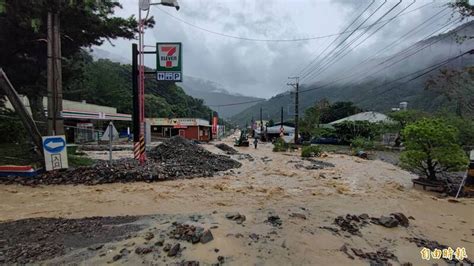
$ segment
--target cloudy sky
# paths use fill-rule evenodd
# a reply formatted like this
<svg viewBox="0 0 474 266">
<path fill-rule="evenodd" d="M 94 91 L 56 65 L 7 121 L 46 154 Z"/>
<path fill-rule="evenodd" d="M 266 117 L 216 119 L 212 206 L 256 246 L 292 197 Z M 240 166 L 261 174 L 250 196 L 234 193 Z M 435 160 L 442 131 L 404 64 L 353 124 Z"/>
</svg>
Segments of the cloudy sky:
<svg viewBox="0 0 474 266">
<path fill-rule="evenodd" d="M 227 90 L 250 96 L 269 97 L 289 89 L 286 85 L 288 76 L 301 75 L 300 71 L 333 41 L 336 37 L 321 38 L 307 41 L 251 41 L 220 36 L 196 28 L 189 24 L 211 31 L 239 37 L 255 39 L 285 40 L 309 38 L 334 34 L 343 31 L 373 0 L 185 0 L 178 0 L 181 7 L 179 11 L 169 7 L 153 6 L 149 14 L 156 19 L 156 26 L 146 31 L 145 43 L 152 46 L 157 42 L 183 42 L 183 74 L 209 80 L 222 84 Z M 441 10 L 445 1 L 419 0 L 401 0 L 403 1 L 381 20 L 387 20 L 402 12 L 400 16 L 396 17 L 341 60 L 319 76 L 314 78 L 306 78 L 305 83 L 317 80 L 317 78 L 330 79 L 346 68 L 365 58 L 375 51 L 399 38 Z M 446 23 L 451 15 L 450 11 L 446 10 L 390 50 L 384 51 L 381 55 L 390 53 L 414 42 Z M 383 6 L 383 0 L 374 0 L 375 2 L 350 30 L 354 29 L 381 5 L 380 9 L 363 25 L 374 23 L 400 0 L 387 0 Z M 114 40 L 114 46 L 106 44 L 98 48 L 111 54 L 111 58 L 121 58 L 131 60 L 130 50 L 131 40 Z M 122 0 L 123 9 L 117 10 L 116 15 L 127 17 L 138 12 L 137 0 Z M 146 65 L 152 67 L 156 65 L 154 56 L 148 55 L 146 59 Z M 359 41 L 364 40 L 371 32 L 360 37 Z M 372 28 L 372 32 L 384 23 L 382 22 Z M 344 38 L 346 34 L 335 41 L 335 45 Z M 330 51 L 334 45 L 325 50 Z"/>
</svg>

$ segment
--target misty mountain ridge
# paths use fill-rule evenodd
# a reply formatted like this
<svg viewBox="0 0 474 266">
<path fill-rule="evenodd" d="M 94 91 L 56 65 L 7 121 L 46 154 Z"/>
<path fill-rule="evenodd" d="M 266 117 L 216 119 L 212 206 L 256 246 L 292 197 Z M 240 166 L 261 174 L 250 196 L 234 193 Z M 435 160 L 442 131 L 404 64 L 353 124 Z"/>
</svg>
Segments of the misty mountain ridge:
<svg viewBox="0 0 474 266">
<path fill-rule="evenodd" d="M 362 64 L 347 64 L 346 69 L 339 72 L 333 72 L 332 77 L 300 85 L 299 109 L 300 115 L 304 115 L 304 110 L 323 98 L 327 99 L 331 102 L 340 101 L 351 101 L 365 110 L 387 112 L 404 100 L 408 102 L 408 108 L 419 109 L 432 112 L 445 108 L 453 110 L 453 103 L 438 93 L 426 90 L 425 85 L 426 80 L 438 74 L 438 69 L 408 83 L 404 83 L 415 75 L 396 81 L 400 78 L 421 70 L 458 55 L 462 52 L 466 52 L 474 47 L 474 39 L 469 39 L 460 43 L 460 36 L 474 36 L 474 22 L 472 21 L 460 26 L 451 31 L 422 40 L 393 54 L 375 58 Z M 242 126 L 253 118 L 259 117 L 260 105 L 269 117 L 279 121 L 281 107 L 284 107 L 284 120 L 293 119 L 294 113 L 294 95 L 287 92 L 275 96 L 257 106 L 251 107 L 232 117 L 232 121 Z M 450 62 L 440 68 L 460 68 L 474 65 L 474 56 L 467 55 Z M 352 71 L 357 74 L 349 79 L 343 80 L 346 75 L 351 76 Z M 380 70 L 396 61 L 400 62 L 381 71 Z M 395 57 L 387 63 L 383 63 L 392 56 Z M 341 82 L 333 82 L 342 78 Z"/>
<path fill-rule="evenodd" d="M 224 108 L 219 108 L 212 105 L 232 104 L 230 103 L 254 101 L 262 99 L 228 91 L 223 85 L 216 82 L 196 77 L 184 75 L 183 82 L 177 84 L 185 90 L 185 93 L 195 98 L 198 98 L 204 100 L 204 104 L 208 106 L 215 111 L 219 112 L 219 117 L 228 118 L 252 106 L 252 103 L 241 105 L 237 105 Z M 124 64 L 131 64 L 130 60 L 120 55 L 95 47 L 91 51 L 92 56 L 96 59 L 104 58 L 116 62 Z"/>
<path fill-rule="evenodd" d="M 182 83 L 180 85 L 187 94 L 193 97 L 203 99 L 205 104 L 209 106 L 213 110 L 218 112 L 220 117 L 228 118 L 254 105 L 256 103 L 251 103 L 239 105 L 222 107 L 217 107 L 214 105 L 221 105 L 245 102 L 263 100 L 260 98 L 246 96 L 236 93 L 232 93 L 225 89 L 224 86 L 216 82 L 190 76 L 185 76 Z"/>
</svg>

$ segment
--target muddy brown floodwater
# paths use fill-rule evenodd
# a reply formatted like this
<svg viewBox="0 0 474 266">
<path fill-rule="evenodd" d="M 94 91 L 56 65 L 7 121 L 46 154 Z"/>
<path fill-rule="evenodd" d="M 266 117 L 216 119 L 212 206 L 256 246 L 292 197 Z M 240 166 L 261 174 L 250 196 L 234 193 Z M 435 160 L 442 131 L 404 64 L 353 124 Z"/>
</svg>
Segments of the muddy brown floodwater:
<svg viewBox="0 0 474 266">
<path fill-rule="evenodd" d="M 88 255 L 77 255 L 86 252 L 80 249 L 46 262 L 97 264 L 111 262 L 119 264 L 156 263 L 166 264 L 192 260 L 205 265 L 221 262 L 232 265 L 367 265 L 369 260 L 354 255 L 352 249 L 368 252 L 375 252 L 385 249 L 395 257 L 389 260 L 394 264 L 409 262 L 418 265 L 446 264 L 442 259 L 421 260 L 421 248 L 407 239 L 416 237 L 435 241 L 453 248 L 464 247 L 469 258 L 474 258 L 474 199 L 461 199 L 457 202 L 412 188 L 411 180 L 415 176 L 391 164 L 376 160 L 365 160 L 345 155 L 331 154 L 319 160 L 336 165 L 322 169 L 306 170 L 314 162 L 302 160 L 297 152 L 273 153 L 271 144 L 260 144 L 256 150 L 249 147 L 236 147 L 239 153 L 249 154 L 252 158 L 238 154 L 231 157 L 240 160 L 243 166 L 212 177 L 151 183 L 108 184 L 92 186 L 68 186 L 64 185 L 33 187 L 14 185 L 0 185 L 0 220 L 6 221 L 37 217 L 76 218 L 95 216 L 160 215 L 159 219 L 148 218 L 144 231 L 130 236 L 125 240 L 105 243 L 102 252 L 88 250 Z M 148 244 L 141 235 L 145 232 L 152 232 L 156 235 L 169 229 L 171 223 L 178 220 L 183 221 L 194 215 L 201 215 L 195 221 L 205 228 L 211 228 L 214 240 L 205 244 L 181 243 L 181 252 L 177 257 L 158 256 L 152 253 L 142 254 L 131 253 L 118 259 L 117 252 L 127 246 Z M 388 228 L 371 223 L 360 227 L 360 235 L 353 235 L 345 231 L 335 232 L 326 228 L 335 228 L 334 219 L 339 216 L 367 214 L 371 217 L 388 216 L 396 211 L 411 217 L 409 227 Z M 230 211 L 245 215 L 245 221 L 239 223 L 225 217 Z M 206 149 L 219 154 L 226 153 L 212 145 L 203 145 Z M 225 143 L 232 146 L 230 138 Z M 343 245 L 350 251 L 344 253 Z"/>
</svg>

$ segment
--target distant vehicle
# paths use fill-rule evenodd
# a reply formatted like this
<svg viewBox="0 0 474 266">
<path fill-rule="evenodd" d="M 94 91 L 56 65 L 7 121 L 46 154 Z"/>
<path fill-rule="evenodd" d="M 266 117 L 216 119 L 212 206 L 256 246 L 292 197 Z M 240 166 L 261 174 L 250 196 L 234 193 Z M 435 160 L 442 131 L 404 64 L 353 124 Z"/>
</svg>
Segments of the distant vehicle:
<svg viewBox="0 0 474 266">
<path fill-rule="evenodd" d="M 341 144 L 341 142 L 338 138 L 332 137 L 321 137 L 317 138 L 314 138 L 311 140 L 311 144 L 331 144 L 336 145 Z"/>
</svg>

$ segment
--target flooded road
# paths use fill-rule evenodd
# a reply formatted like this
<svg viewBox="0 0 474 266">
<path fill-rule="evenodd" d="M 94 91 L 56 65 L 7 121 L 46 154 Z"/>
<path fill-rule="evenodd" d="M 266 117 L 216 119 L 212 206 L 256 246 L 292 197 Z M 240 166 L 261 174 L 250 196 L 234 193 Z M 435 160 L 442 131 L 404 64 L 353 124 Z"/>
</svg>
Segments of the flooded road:
<svg viewBox="0 0 474 266">
<path fill-rule="evenodd" d="M 420 248 L 408 241 L 406 237 L 419 237 L 437 241 L 452 248 L 465 247 L 468 257 L 474 257 L 474 199 L 461 199 L 455 203 L 429 193 L 413 189 L 411 181 L 415 176 L 391 164 L 376 160 L 366 160 L 341 154 L 332 154 L 318 159 L 336 166 L 313 170 L 305 169 L 313 163 L 301 159 L 298 152 L 273 153 L 271 144 L 260 144 L 256 150 L 250 147 L 235 147 L 241 153 L 251 154 L 252 159 L 237 155 L 231 155 L 244 165 L 240 168 L 231 170 L 213 177 L 150 183 L 109 184 L 92 186 L 55 186 L 31 187 L 12 185 L 0 185 L 0 219 L 4 221 L 35 217 L 52 217 L 75 218 L 96 216 L 147 215 L 161 215 L 159 219 L 149 221 L 149 228 L 160 230 L 170 225 L 162 221 L 185 218 L 195 214 L 203 215 L 200 221 L 206 227 L 217 225 L 212 231 L 215 240 L 205 245 L 187 245 L 180 258 L 167 258 L 158 262 L 169 263 L 193 259 L 205 265 L 215 263 L 218 255 L 225 257 L 225 263 L 232 265 L 367 265 L 367 261 L 356 257 L 352 259 L 339 249 L 344 245 L 372 253 L 385 247 L 398 258 L 399 263 L 410 262 L 416 265 L 439 263 L 444 264 L 443 260 L 421 261 Z M 409 227 L 387 228 L 373 224 L 361 228 L 361 236 L 351 236 L 344 232 L 337 234 L 320 227 L 333 227 L 334 219 L 340 215 L 365 213 L 375 218 L 395 212 L 400 212 L 412 217 Z M 98 264 L 110 262 L 113 251 L 104 255 L 95 254 L 79 259 L 84 264 Z M 119 260 L 114 263 L 150 263 L 154 261 L 152 255 L 140 256 L 132 254 L 125 259 Z M 246 220 L 241 226 L 224 217 L 228 212 L 238 212 L 246 216 Z M 283 225 L 277 228 L 265 222 L 270 214 L 278 215 Z M 138 243 L 142 240 L 138 235 L 124 241 L 111 243 L 106 246 L 122 247 L 131 241 Z M 225 154 L 211 144 L 203 144 L 205 148 L 216 153 Z M 59 259 L 68 262 L 78 262 L 77 257 L 66 256 Z M 249 238 L 253 233 L 259 237 L 256 242 L 254 236 Z M 229 139 L 226 144 L 232 145 Z"/>
</svg>

